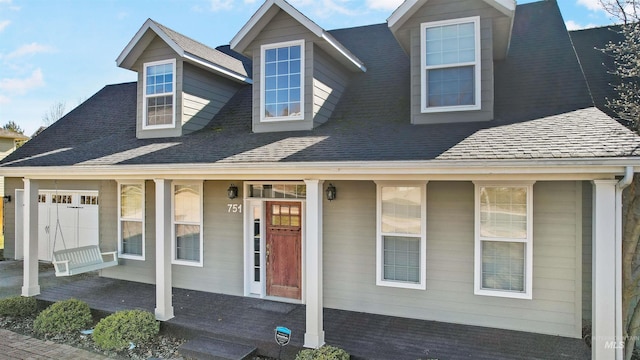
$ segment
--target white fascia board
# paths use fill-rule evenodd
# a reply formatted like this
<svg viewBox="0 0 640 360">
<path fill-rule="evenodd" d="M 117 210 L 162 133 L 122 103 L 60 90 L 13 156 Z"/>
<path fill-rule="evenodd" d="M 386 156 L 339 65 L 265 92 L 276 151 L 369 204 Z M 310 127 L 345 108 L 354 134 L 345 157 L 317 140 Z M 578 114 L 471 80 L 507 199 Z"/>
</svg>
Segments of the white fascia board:
<svg viewBox="0 0 640 360">
<path fill-rule="evenodd" d="M 350 162 L 283 163 L 279 162 L 261 163 L 176 164 L 130 165 L 103 165 L 32 167 L 0 167 L 0 176 L 40 179 L 93 179 L 100 178 L 127 179 L 131 178 L 208 179 L 223 179 L 231 177 L 248 180 L 258 177 L 262 179 L 306 178 L 313 176 L 331 179 L 360 179 L 365 176 L 369 179 L 381 179 L 402 177 L 416 179 L 428 178 L 457 179 L 481 179 L 494 177 L 517 176 L 538 179 L 542 176 L 551 179 L 569 179 L 610 178 L 624 175 L 628 166 L 634 167 L 634 172 L 640 172 L 640 158 L 595 158 L 578 160 L 567 159 L 530 161 L 497 160 L 487 161 L 404 161 Z"/>
<path fill-rule="evenodd" d="M 515 0 L 483 0 L 488 4 L 493 6 L 506 15 L 509 16 L 509 15 L 513 16 L 513 12 L 515 11 L 517 5 Z"/>
<path fill-rule="evenodd" d="M 322 28 L 284 0 L 269 0 L 264 3 L 234 37 L 229 44 L 234 51 L 242 52 L 246 49 L 237 47 L 241 44 L 249 42 L 253 39 L 245 39 L 260 22 L 260 21 L 274 5 L 278 7 L 296 20 L 316 36 L 326 41 L 361 71 L 366 72 L 366 68 L 360 60 Z"/>
<path fill-rule="evenodd" d="M 401 26 L 406 20 L 411 15 L 416 12 L 419 6 L 415 6 L 420 0 L 405 0 L 390 16 L 387 20 L 388 26 L 389 28 L 393 28 Z M 429 0 L 425 0 L 422 4 L 427 3 L 425 2 Z"/>
<path fill-rule="evenodd" d="M 236 51 L 241 52 L 245 49 L 237 49 L 237 46 L 242 42 L 246 40 L 245 38 L 249 35 L 254 28 L 273 6 L 277 6 L 288 14 L 317 36 L 322 37 L 323 29 L 285 1 L 281 0 L 267 0 L 256 12 L 250 19 L 232 39 L 230 43 L 231 48 Z"/>
<path fill-rule="evenodd" d="M 394 30 L 396 30 L 422 6 L 428 2 L 428 0 L 407 0 L 395 10 L 387 20 L 388 27 Z M 513 17 L 515 12 L 516 4 L 515 0 L 482 0 L 486 3 L 492 6 L 502 13 L 509 17 Z"/>
<path fill-rule="evenodd" d="M 201 58 L 197 56 L 187 52 L 185 52 L 184 58 L 192 62 L 203 66 L 225 77 L 241 82 L 249 84 L 254 84 L 251 78 L 241 75 L 224 67 Z"/>
<path fill-rule="evenodd" d="M 271 7 L 274 3 L 274 0 L 268 0 L 255 12 L 249 20 L 232 39 L 230 42 L 230 47 L 235 51 L 241 52 L 245 49 L 241 49 L 237 50 L 236 48 L 238 45 L 248 34 L 256 25 L 260 20 L 267 12 Z"/>
<path fill-rule="evenodd" d="M 150 19 L 147 20 L 138 31 L 123 50 L 116 60 L 117 66 L 122 67 L 122 65 L 128 56 L 133 50 L 144 35 L 147 30 L 151 29 L 158 36 L 169 46 L 181 57 L 185 56 L 184 55 L 184 50 L 179 46 Z M 127 63 L 128 67 L 136 61 L 134 60 Z"/>
<path fill-rule="evenodd" d="M 363 72 L 366 72 L 367 70 L 364 64 L 360 60 L 341 44 L 332 36 L 328 33 L 323 31 L 323 32 L 321 37 L 326 41 L 340 53 L 352 63 L 359 69 Z"/>
</svg>

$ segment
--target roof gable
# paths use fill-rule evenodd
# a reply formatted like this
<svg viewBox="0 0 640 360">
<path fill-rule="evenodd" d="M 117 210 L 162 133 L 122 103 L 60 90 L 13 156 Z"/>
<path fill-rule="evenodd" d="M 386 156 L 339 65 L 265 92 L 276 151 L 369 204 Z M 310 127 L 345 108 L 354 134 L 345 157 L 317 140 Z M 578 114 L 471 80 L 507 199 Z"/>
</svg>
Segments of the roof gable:
<svg viewBox="0 0 640 360">
<path fill-rule="evenodd" d="M 500 14 L 504 15 L 504 18 L 499 20 L 494 19 L 493 27 L 494 45 L 494 58 L 501 59 L 505 57 L 511 40 L 511 29 L 513 25 L 516 7 L 515 0 L 476 0 L 481 3 L 484 3 L 493 8 Z M 408 36 L 402 29 L 407 22 L 422 8 L 430 3 L 430 0 L 406 0 L 397 8 L 387 20 L 388 27 L 403 47 L 408 54 L 410 51 L 410 46 Z M 447 9 L 449 12 L 454 5 L 447 4 Z"/>
<path fill-rule="evenodd" d="M 420 8 L 428 2 L 428 0 L 405 0 L 392 14 L 387 20 L 389 26 L 393 31 L 398 28 Z M 513 17 L 516 7 L 516 2 L 513 0 L 482 0 L 486 3 L 492 6 L 507 16 Z"/>
<path fill-rule="evenodd" d="M 233 38 L 230 43 L 232 49 L 243 54 L 247 49 L 247 47 L 277 14 L 280 10 L 285 12 L 319 38 L 318 45 L 330 54 L 340 62 L 352 70 L 365 72 L 366 68 L 362 61 L 326 31 L 284 0 L 267 0 Z"/>
<path fill-rule="evenodd" d="M 180 58 L 223 76 L 239 82 L 252 83 L 250 76 L 247 72 L 241 60 L 214 49 L 170 29 L 150 19 L 148 19 L 139 30 L 123 50 L 116 60 L 117 66 L 133 70 L 133 65 L 153 39 L 157 36 L 171 48 Z"/>
</svg>

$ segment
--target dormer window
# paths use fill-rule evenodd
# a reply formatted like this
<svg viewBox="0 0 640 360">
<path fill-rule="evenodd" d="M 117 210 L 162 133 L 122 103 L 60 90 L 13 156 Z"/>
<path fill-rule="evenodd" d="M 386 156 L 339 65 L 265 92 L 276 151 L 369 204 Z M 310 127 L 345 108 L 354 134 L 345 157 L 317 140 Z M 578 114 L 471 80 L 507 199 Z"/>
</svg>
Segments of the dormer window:
<svg viewBox="0 0 640 360">
<path fill-rule="evenodd" d="M 175 84 L 176 62 L 174 58 L 170 60 L 144 63 L 144 85 L 143 128 L 147 129 L 172 128 L 175 126 Z"/>
<path fill-rule="evenodd" d="M 265 45 L 261 46 L 261 121 L 304 120 L 303 90 L 304 86 L 304 41 L 289 42 Z"/>
<path fill-rule="evenodd" d="M 480 46 L 480 17 L 475 17 L 425 23 L 421 25 L 421 65 L 423 69 L 421 77 L 422 101 L 421 108 L 423 113 L 434 112 L 476 110 L 481 109 L 481 85 Z"/>
</svg>

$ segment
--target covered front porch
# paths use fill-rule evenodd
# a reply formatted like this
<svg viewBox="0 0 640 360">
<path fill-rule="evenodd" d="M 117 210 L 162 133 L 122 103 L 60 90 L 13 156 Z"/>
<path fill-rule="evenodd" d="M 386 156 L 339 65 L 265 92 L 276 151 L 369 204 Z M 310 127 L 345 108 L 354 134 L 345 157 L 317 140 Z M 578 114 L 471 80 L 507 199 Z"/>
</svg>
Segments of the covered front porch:
<svg viewBox="0 0 640 360">
<path fill-rule="evenodd" d="M 591 351 L 581 339 L 576 339 L 505 330 L 359 313 L 324 308 L 324 321 L 327 343 L 344 348 L 356 359 L 408 359 L 538 359 L 542 358 L 589 359 Z M 259 354 L 277 356 L 278 349 L 274 339 L 275 326 L 286 326 L 292 330 L 292 342 L 283 352 L 283 359 L 291 358 L 303 346 L 305 327 L 305 306 L 252 298 L 225 295 L 173 288 L 174 318 L 162 325 L 173 331 L 181 331 L 185 336 L 192 337 L 202 335 L 249 344 L 258 347 Z M 94 309 L 108 312 L 136 308 L 153 311 L 155 307 L 155 285 L 90 276 L 43 290 L 38 299 L 46 301 L 58 301 L 73 297 L 85 301 Z"/>
</svg>

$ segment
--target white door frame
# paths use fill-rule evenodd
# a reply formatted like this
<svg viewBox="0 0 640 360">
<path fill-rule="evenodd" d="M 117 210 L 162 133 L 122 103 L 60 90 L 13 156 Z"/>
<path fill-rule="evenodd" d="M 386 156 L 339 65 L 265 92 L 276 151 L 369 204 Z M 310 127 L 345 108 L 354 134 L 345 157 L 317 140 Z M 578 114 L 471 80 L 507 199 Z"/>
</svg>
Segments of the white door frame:
<svg viewBox="0 0 640 360">
<path fill-rule="evenodd" d="M 244 200 L 243 205 L 244 209 L 243 224 L 244 280 L 244 296 L 264 298 L 278 301 L 299 304 L 305 304 L 306 298 L 305 280 L 306 278 L 306 258 L 305 254 L 306 242 L 306 198 L 275 198 L 249 197 L 249 186 L 257 184 L 262 185 L 277 185 L 281 184 L 296 185 L 307 185 L 303 182 L 261 181 L 253 181 L 251 182 L 244 182 Z M 266 209 L 265 204 L 270 201 L 300 202 L 302 214 L 301 221 L 301 300 L 280 297 L 266 296 L 266 255 L 265 251 L 266 245 L 266 226 L 265 222 L 266 218 Z M 260 283 L 256 285 L 253 279 L 254 270 L 253 249 L 253 210 L 257 205 L 260 209 L 261 222 L 260 263 L 261 261 L 260 279 Z M 256 293 L 258 289 L 260 293 Z"/>
</svg>

